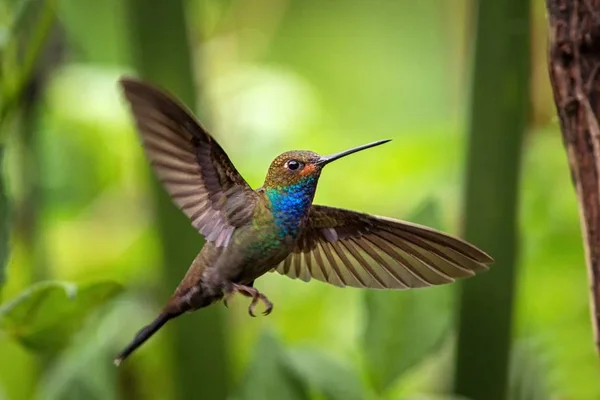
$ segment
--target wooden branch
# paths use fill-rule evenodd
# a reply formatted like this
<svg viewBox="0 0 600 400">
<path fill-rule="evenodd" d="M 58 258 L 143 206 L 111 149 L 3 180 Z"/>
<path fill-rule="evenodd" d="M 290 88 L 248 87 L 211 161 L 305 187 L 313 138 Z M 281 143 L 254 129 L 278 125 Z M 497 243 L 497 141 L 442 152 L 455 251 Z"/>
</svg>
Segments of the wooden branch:
<svg viewBox="0 0 600 400">
<path fill-rule="evenodd" d="M 547 5 L 549 20 L 549 72 L 564 142 L 570 166 L 572 179 L 577 193 L 591 290 L 591 307 L 596 347 L 600 351 L 599 327 L 600 323 L 600 130 L 598 119 L 600 108 L 600 79 L 599 75 L 600 63 L 600 0 L 547 0 Z"/>
</svg>

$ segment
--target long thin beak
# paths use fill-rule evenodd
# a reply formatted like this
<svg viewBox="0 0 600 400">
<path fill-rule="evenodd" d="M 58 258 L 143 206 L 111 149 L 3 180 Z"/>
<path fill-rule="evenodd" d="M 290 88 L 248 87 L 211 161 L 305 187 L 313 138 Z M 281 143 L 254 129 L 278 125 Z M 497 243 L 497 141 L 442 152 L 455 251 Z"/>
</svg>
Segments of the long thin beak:
<svg viewBox="0 0 600 400">
<path fill-rule="evenodd" d="M 322 156 L 315 164 L 321 166 L 323 166 L 331 162 L 351 154 L 370 148 L 389 142 L 392 139 L 385 139 L 353 148 L 345 151 L 326 156 Z"/>
</svg>

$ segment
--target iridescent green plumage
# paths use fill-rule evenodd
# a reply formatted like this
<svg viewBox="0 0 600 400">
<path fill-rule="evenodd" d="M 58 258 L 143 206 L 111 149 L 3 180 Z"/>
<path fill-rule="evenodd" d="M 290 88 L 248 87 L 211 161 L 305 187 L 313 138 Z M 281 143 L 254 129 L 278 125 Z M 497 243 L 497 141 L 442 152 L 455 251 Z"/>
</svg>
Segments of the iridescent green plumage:
<svg viewBox="0 0 600 400">
<path fill-rule="evenodd" d="M 308 281 L 312 278 L 338 286 L 384 289 L 406 289 L 447 283 L 485 269 L 492 259 L 482 251 L 463 241 L 432 229 L 397 220 L 312 204 L 321 171 L 328 163 L 355 152 L 387 142 L 380 141 L 326 157 L 310 151 L 293 151 L 282 154 L 272 162 L 263 187 L 253 190 L 243 179 L 220 146 L 182 105 L 160 90 L 138 80 L 122 79 L 121 83 L 135 119 L 146 153 L 156 174 L 173 200 L 191 220 L 192 224 L 206 239 L 206 243 L 160 315 L 139 333 L 133 341 L 114 361 L 118 364 L 172 318 L 209 305 L 238 292 L 253 299 L 248 310 L 252 316 L 258 301 L 265 302 L 267 315 L 272 309 L 272 303 L 252 286 L 255 280 L 269 271 Z"/>
</svg>

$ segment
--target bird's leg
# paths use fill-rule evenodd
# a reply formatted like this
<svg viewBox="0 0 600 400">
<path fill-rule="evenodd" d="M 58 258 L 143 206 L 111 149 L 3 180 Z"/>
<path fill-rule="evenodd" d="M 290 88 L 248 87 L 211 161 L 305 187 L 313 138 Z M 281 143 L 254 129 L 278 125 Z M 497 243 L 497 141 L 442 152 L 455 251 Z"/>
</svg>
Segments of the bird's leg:
<svg viewBox="0 0 600 400">
<path fill-rule="evenodd" d="M 235 286 L 243 286 L 241 285 L 237 285 L 232 283 L 228 285 L 227 284 L 225 291 L 225 295 L 223 301 L 224 305 L 228 308 L 228 303 L 231 298 L 232 298 L 236 291 L 238 291 Z M 253 289 L 254 280 L 244 287 L 246 287 Z M 253 297 L 253 296 L 243 292 L 239 292 L 245 296 L 249 297 Z"/>
<path fill-rule="evenodd" d="M 249 307 L 248 311 L 251 316 L 254 317 L 256 316 L 254 311 L 259 301 L 263 301 L 265 305 L 266 309 L 263 313 L 265 316 L 271 313 L 273 305 L 264 294 L 261 293 L 256 289 L 252 287 L 253 282 L 248 285 L 243 285 L 232 283 L 229 290 L 227 290 L 224 301 L 225 305 L 227 305 L 227 300 L 236 292 L 237 292 L 247 297 L 251 297 L 252 301 Z"/>
</svg>

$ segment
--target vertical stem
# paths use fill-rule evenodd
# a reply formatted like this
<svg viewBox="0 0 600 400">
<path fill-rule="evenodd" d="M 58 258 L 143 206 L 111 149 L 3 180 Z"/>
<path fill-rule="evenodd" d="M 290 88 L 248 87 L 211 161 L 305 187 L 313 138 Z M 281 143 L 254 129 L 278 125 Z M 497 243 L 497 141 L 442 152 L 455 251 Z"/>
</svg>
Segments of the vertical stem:
<svg viewBox="0 0 600 400">
<path fill-rule="evenodd" d="M 136 69 L 143 78 L 169 90 L 193 110 L 195 105 L 195 94 L 190 51 L 186 28 L 183 0 L 128 0 L 130 31 L 133 37 L 133 58 Z M 175 355 L 175 376 L 179 399 L 199 398 L 199 391 L 202 398 L 219 400 L 227 398 L 229 379 L 224 313 L 222 307 L 209 307 L 194 314 L 184 316 L 171 323 L 167 330 L 173 332 L 173 351 Z M 202 237 L 191 228 L 191 224 L 173 204 L 164 189 L 153 178 L 156 204 L 157 219 L 164 251 L 163 266 L 163 276 L 166 290 L 172 292 L 184 275 L 195 255 L 201 249 Z"/>
<path fill-rule="evenodd" d="M 9 207 L 4 178 L 4 159 L 5 149 L 4 145 L 0 143 L 0 291 L 5 281 L 6 275 L 5 271 L 9 253 Z"/>
<path fill-rule="evenodd" d="M 42 256 L 44 244 L 39 231 L 40 227 L 40 218 L 43 212 L 44 194 L 41 188 L 41 160 L 43 156 L 39 146 L 40 103 L 42 90 L 45 85 L 46 74 L 36 72 L 26 86 L 22 96 L 18 137 L 19 161 L 19 177 L 24 191 L 23 198 L 15 204 L 15 221 L 16 229 L 15 236 L 19 239 L 25 249 L 25 262 L 31 272 L 31 281 L 36 282 L 48 278 L 47 257 Z"/>
<path fill-rule="evenodd" d="M 52 18 L 48 22 L 45 34 L 39 47 L 39 53 L 34 59 L 31 72 L 24 83 L 18 103 L 19 128 L 16 132 L 20 163 L 18 167 L 21 184 L 24 190 L 23 197 L 14 203 L 14 216 L 15 226 L 13 230 L 15 239 L 21 242 L 25 250 L 24 262 L 31 274 L 29 278 L 31 282 L 36 282 L 50 278 L 50 260 L 45 254 L 45 242 L 41 226 L 45 203 L 45 195 L 42 184 L 43 158 L 43 153 L 40 141 L 40 135 L 43 94 L 53 70 L 60 64 L 63 53 L 63 38 L 61 28 L 56 19 Z M 54 356 L 45 354 L 38 357 L 38 373 L 42 374 L 50 366 Z"/>
<path fill-rule="evenodd" d="M 0 128 L 10 129 L 8 121 L 16 113 L 19 122 L 18 141 L 21 153 L 19 169 L 21 182 L 26 192 L 21 204 L 15 204 L 14 213 L 16 236 L 20 235 L 26 251 L 26 264 L 30 266 L 33 280 L 40 280 L 46 277 L 46 259 L 42 253 L 43 245 L 39 231 L 39 218 L 42 199 L 39 174 L 41 153 L 37 142 L 40 116 L 40 100 L 49 75 L 61 60 L 63 39 L 61 30 L 56 18 L 56 0 L 34 3 L 24 3 L 15 9 L 15 40 L 18 47 L 17 53 L 23 58 L 7 63 L 18 67 L 17 81 L 18 85 L 0 104 Z M 9 250 L 4 235 L 0 233 L 0 286 L 3 281 L 3 273 Z M 9 229 L 4 218 L 8 218 L 8 206 L 5 196 L 4 201 L 0 200 L 0 230 Z M 7 136 L 5 131 L 0 130 L 0 147 L 4 146 L 1 141 Z"/>
<path fill-rule="evenodd" d="M 491 254 L 496 261 L 489 272 L 462 284 L 460 296 L 459 332 L 455 373 L 455 392 L 474 400 L 505 400 L 507 387 L 517 253 L 517 229 L 518 189 L 522 141 L 527 124 L 529 97 L 530 52 L 530 2 L 522 0 L 489 0 L 478 2 L 477 13 L 474 74 L 471 91 L 471 108 L 466 178 L 465 219 L 465 237 Z"/>
</svg>

